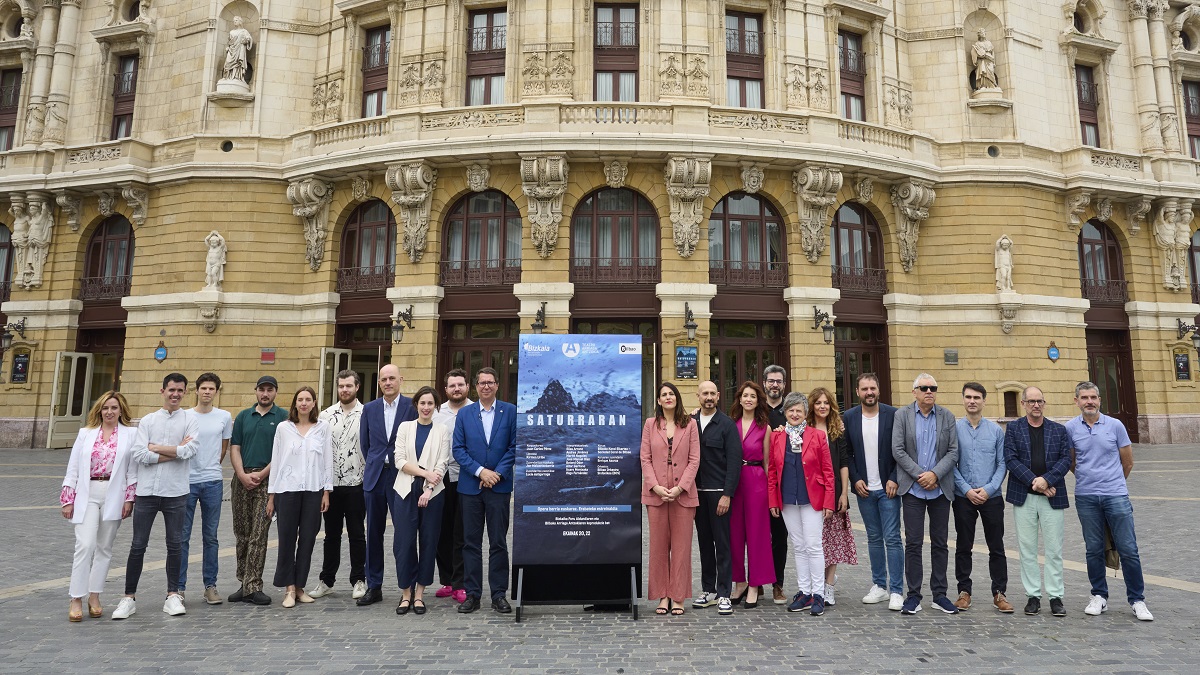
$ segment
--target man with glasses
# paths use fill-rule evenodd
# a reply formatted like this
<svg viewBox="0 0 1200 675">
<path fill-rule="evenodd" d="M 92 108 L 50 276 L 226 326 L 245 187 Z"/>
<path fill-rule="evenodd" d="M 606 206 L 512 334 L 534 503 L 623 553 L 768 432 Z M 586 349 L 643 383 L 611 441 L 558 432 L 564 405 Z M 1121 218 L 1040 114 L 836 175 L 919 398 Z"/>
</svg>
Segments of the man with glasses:
<svg viewBox="0 0 1200 675">
<path fill-rule="evenodd" d="M 1037 615 L 1041 607 L 1042 574 L 1038 566 L 1038 540 L 1040 531 L 1044 548 L 1045 589 L 1053 616 L 1065 617 L 1062 546 L 1063 538 L 1064 512 L 1069 506 L 1064 477 L 1071 467 L 1070 440 L 1064 426 L 1044 417 L 1046 401 L 1040 388 L 1030 386 L 1022 392 L 1022 402 L 1026 415 L 1008 423 L 1004 437 L 1005 463 L 1009 472 L 1007 501 L 1012 503 L 1020 555 L 1021 579 L 1028 599 L 1024 609 L 1025 615 Z"/>
<path fill-rule="evenodd" d="M 767 396 L 769 421 L 771 429 L 777 429 L 786 423 L 783 407 L 783 400 L 786 393 L 786 369 L 777 365 L 770 365 L 764 369 L 762 383 Z M 772 556 L 775 570 L 776 581 L 773 587 L 773 603 L 779 605 L 786 604 L 788 600 L 783 589 L 783 582 L 788 550 L 788 532 L 782 518 L 770 518 Z M 758 589 L 761 597 L 762 589 Z"/>
<path fill-rule="evenodd" d="M 920 610 L 923 568 L 922 553 L 925 520 L 928 513 L 931 548 L 930 590 L 933 596 L 933 606 L 948 614 L 956 614 L 959 609 L 947 598 L 948 526 L 954 487 L 953 474 L 959 457 L 955 416 L 948 410 L 936 404 L 937 382 L 931 375 L 922 372 L 915 380 L 913 386 L 914 403 L 895 412 L 892 440 L 892 455 L 897 464 L 898 493 L 902 494 L 902 510 L 905 534 L 905 568 L 908 593 L 900 613 L 911 616 Z"/>
<path fill-rule="evenodd" d="M 454 458 L 460 466 L 459 493 L 464 532 L 463 561 L 466 598 L 459 606 L 458 613 L 470 613 L 479 610 L 482 591 L 482 537 L 486 525 L 489 542 L 489 588 L 493 611 L 507 614 L 513 610 L 506 598 L 509 580 L 509 555 L 507 545 L 516 443 L 516 408 L 513 404 L 497 400 L 498 372 L 488 366 L 477 371 L 475 384 L 480 401 L 463 407 L 455 417 L 452 446 Z"/>
</svg>

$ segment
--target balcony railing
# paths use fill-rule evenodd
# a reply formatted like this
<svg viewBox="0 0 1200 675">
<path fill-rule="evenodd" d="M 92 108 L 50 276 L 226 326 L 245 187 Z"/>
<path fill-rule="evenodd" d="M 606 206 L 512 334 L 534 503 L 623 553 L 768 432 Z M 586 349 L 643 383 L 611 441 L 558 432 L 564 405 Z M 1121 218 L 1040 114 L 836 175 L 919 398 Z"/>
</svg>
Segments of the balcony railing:
<svg viewBox="0 0 1200 675">
<path fill-rule="evenodd" d="M 9 111 L 17 109 L 19 104 L 20 90 L 20 84 L 10 85 L 11 86 L 0 87 L 0 111 Z"/>
<path fill-rule="evenodd" d="M 1126 280 L 1091 280 L 1085 279 L 1081 281 L 1081 296 L 1095 304 L 1123 304 L 1128 301 L 1128 289 Z"/>
<path fill-rule="evenodd" d="M 119 98 L 119 97 L 132 96 L 136 94 L 137 75 L 136 70 L 132 72 L 121 72 L 114 74 L 113 96 Z"/>
<path fill-rule="evenodd" d="M 443 286 L 450 287 L 470 287 L 504 285 L 508 285 L 520 282 L 521 278 L 521 268 L 519 263 L 510 262 L 494 259 L 483 261 L 441 261 L 441 281 Z"/>
<path fill-rule="evenodd" d="M 779 288 L 786 287 L 788 282 L 787 263 L 781 262 L 721 261 L 710 261 L 709 283 L 726 286 Z"/>
<path fill-rule="evenodd" d="M 629 48 L 638 46 L 637 33 L 637 25 L 633 23 L 627 23 L 597 22 L 596 27 L 595 47 L 600 48 Z"/>
<path fill-rule="evenodd" d="M 378 69 L 387 68 L 389 64 L 390 40 L 385 42 L 368 45 L 362 48 L 363 56 L 362 67 L 363 71 L 368 71 Z"/>
<path fill-rule="evenodd" d="M 656 284 L 662 279 L 657 258 L 608 258 L 573 258 L 571 272 L 571 281 L 575 283 L 590 284 Z"/>
<path fill-rule="evenodd" d="M 763 33 L 759 32 L 725 28 L 726 52 L 730 54 L 761 57 L 763 53 Z"/>
<path fill-rule="evenodd" d="M 834 265 L 832 269 L 832 286 L 844 292 L 852 292 L 881 295 L 887 293 L 887 278 L 885 269 L 868 268 L 849 266 L 840 266 Z"/>
<path fill-rule="evenodd" d="M 506 50 L 506 40 L 507 26 L 495 26 L 491 27 L 468 28 L 468 53 L 478 53 Z"/>
<path fill-rule="evenodd" d="M 339 293 L 360 293 L 385 290 L 393 285 L 395 278 L 395 264 L 378 266 L 339 268 L 337 275 L 337 289 Z"/>
<path fill-rule="evenodd" d="M 1099 90 L 1098 85 L 1088 82 L 1076 81 L 1077 89 L 1078 104 L 1080 108 L 1095 110 L 1099 103 Z"/>
<path fill-rule="evenodd" d="M 560 122 L 566 124 L 598 123 L 604 124 L 670 125 L 673 121 L 672 107 L 655 104 L 629 103 L 623 102 L 596 102 L 594 103 L 573 103 L 562 106 L 560 110 Z"/>
<path fill-rule="evenodd" d="M 87 301 L 120 299 L 129 295 L 131 284 L 131 275 L 111 277 L 86 277 L 81 280 L 80 300 Z"/>
<path fill-rule="evenodd" d="M 861 77 L 866 75 L 867 69 L 865 52 L 847 47 L 839 47 L 839 56 L 840 72 Z"/>
</svg>

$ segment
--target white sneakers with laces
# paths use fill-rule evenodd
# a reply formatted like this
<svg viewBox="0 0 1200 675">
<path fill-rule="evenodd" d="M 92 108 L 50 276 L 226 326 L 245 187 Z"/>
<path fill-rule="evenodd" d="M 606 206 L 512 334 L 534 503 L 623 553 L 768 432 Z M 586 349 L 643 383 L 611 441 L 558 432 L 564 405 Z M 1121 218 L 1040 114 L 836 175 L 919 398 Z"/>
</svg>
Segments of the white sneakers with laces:
<svg viewBox="0 0 1200 675">
<path fill-rule="evenodd" d="M 173 594 L 167 596 L 163 606 L 163 612 L 171 616 L 177 616 L 186 614 L 186 610 L 182 599 L 178 594 Z"/>
<path fill-rule="evenodd" d="M 1144 601 L 1139 601 L 1132 603 L 1131 607 L 1137 619 L 1141 621 L 1153 621 L 1154 619 L 1152 614 L 1148 609 Z"/>
<path fill-rule="evenodd" d="M 112 619 L 117 620 L 122 620 L 127 618 L 136 612 L 136 603 L 133 597 L 126 596 L 122 598 L 117 607 L 112 613 Z"/>
<path fill-rule="evenodd" d="M 361 580 L 354 584 L 353 588 L 352 597 L 354 599 L 358 599 L 366 595 L 367 589 L 365 581 Z"/>
<path fill-rule="evenodd" d="M 1107 601 L 1104 597 L 1097 595 L 1092 595 L 1084 611 L 1086 615 L 1097 616 L 1107 611 Z"/>
<path fill-rule="evenodd" d="M 904 596 L 898 593 L 890 593 L 889 610 L 894 611 L 900 611 L 903 609 L 904 601 Z"/>
<path fill-rule="evenodd" d="M 313 598 L 321 598 L 331 593 L 333 590 L 322 581 L 307 595 Z"/>
<path fill-rule="evenodd" d="M 867 594 L 862 599 L 863 604 L 876 604 L 889 600 L 889 594 L 887 590 L 877 585 L 873 585 Z"/>
</svg>

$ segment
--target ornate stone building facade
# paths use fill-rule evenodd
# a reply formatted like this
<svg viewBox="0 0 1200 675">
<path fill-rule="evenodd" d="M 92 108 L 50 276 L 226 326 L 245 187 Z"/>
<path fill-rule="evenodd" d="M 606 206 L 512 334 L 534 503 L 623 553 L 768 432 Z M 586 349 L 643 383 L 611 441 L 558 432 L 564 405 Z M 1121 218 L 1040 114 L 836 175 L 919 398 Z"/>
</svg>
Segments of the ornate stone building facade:
<svg viewBox="0 0 1200 675">
<path fill-rule="evenodd" d="M 675 348 L 696 323 L 700 378 L 716 378 L 725 393 L 772 362 L 787 366 L 793 387 L 833 386 L 848 404 L 858 372 L 877 371 L 892 402 L 908 402 L 908 382 L 921 370 L 936 374 L 950 403 L 965 380 L 986 383 L 992 416 L 1013 416 L 1022 386 L 1041 385 L 1056 417 L 1071 416 L 1074 383 L 1096 379 L 1108 409 L 1149 443 L 1200 439 L 1197 354 L 1177 325 L 1197 323 L 1195 205 L 1200 189 L 1200 6 L 1174 0 L 644 0 L 633 2 L 586 0 L 335 0 L 323 4 L 237 0 L 184 7 L 147 1 L 7 0 L 0 5 L 0 198 L 10 204 L 0 230 L 1 313 L 11 335 L 0 374 L 0 445 L 65 445 L 98 392 L 119 386 L 140 414 L 154 406 L 164 372 L 220 372 L 225 407 L 248 406 L 259 373 L 278 376 L 284 400 L 301 384 L 319 384 L 324 401 L 332 399 L 332 374 L 348 364 L 371 376 L 383 362 L 399 364 L 408 391 L 454 367 L 498 367 L 505 399 L 515 398 L 519 335 L 537 321 L 553 332 L 622 332 L 644 336 L 646 383 L 676 378 Z M 829 314 L 834 328 L 826 343 L 820 314 Z"/>
</svg>

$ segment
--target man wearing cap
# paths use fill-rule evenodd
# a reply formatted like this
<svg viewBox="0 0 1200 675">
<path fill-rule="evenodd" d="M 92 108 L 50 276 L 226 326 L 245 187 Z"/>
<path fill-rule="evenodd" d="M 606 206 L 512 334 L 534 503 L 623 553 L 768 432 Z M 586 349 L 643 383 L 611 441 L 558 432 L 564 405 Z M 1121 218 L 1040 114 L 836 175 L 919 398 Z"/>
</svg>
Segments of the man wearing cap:
<svg viewBox="0 0 1200 675">
<path fill-rule="evenodd" d="M 235 474 L 231 484 L 231 506 L 236 547 L 237 576 L 242 586 L 228 597 L 229 602 L 246 602 L 258 605 L 269 605 L 272 599 L 263 592 L 262 574 L 264 569 L 270 520 L 266 512 L 268 496 L 268 479 L 274 439 L 277 425 L 287 420 L 287 412 L 274 404 L 278 387 L 277 379 L 265 374 L 258 379 L 256 386 L 257 405 L 239 412 L 234 422 L 230 448 L 231 461 Z"/>
</svg>

